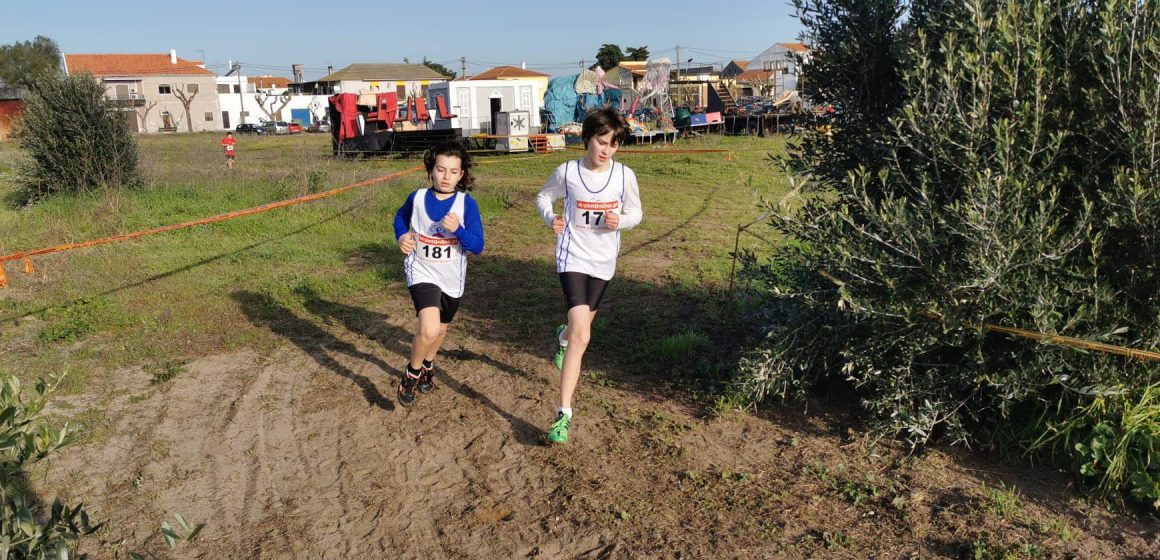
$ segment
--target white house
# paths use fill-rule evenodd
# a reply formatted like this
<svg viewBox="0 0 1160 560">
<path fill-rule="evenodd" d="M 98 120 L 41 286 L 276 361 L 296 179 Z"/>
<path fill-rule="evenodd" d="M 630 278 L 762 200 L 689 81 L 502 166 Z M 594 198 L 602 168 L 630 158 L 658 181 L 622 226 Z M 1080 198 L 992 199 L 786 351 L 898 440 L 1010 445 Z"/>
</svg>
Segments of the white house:
<svg viewBox="0 0 1160 560">
<path fill-rule="evenodd" d="M 246 76 L 231 73 L 217 78 L 219 101 L 222 112 L 223 129 L 231 130 L 241 123 L 260 124 L 264 121 L 274 120 L 296 122 L 306 127 L 325 119 L 327 110 L 327 96 L 295 93 L 288 78 L 273 76 Z"/>
<path fill-rule="evenodd" d="M 457 116 L 449 121 L 435 121 L 436 127 L 461 128 L 464 135 L 468 136 L 478 133 L 494 133 L 492 125 L 497 113 L 515 111 L 528 111 L 532 130 L 538 130 L 545 89 L 542 80 L 535 78 L 488 80 L 457 80 L 429 85 L 427 100 L 430 112 L 438 111 L 438 99 L 442 98 L 449 113 Z"/>
<path fill-rule="evenodd" d="M 801 43 L 777 43 L 746 63 L 742 73 L 735 78 L 740 95 L 758 95 L 775 96 L 798 89 L 798 78 L 802 72 L 797 58 L 802 56 L 803 62 L 808 63 L 811 53 L 810 48 Z"/>
</svg>

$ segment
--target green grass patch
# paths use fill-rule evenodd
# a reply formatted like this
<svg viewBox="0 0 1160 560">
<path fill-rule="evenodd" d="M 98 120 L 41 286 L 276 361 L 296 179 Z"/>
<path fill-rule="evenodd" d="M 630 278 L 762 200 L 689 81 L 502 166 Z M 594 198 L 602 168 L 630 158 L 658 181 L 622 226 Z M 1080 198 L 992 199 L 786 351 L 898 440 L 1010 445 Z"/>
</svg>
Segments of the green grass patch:
<svg viewBox="0 0 1160 560">
<path fill-rule="evenodd" d="M 180 374 L 179 363 L 193 356 L 285 344 L 290 329 L 310 333 L 318 319 L 306 306 L 308 302 L 361 303 L 357 310 L 409 315 L 412 310 L 374 309 L 385 293 L 405 297 L 401 259 L 392 230 L 393 214 L 411 191 L 425 185 L 422 172 L 294 207 L 137 239 L 35 258 L 36 274 L 27 277 L 11 262 L 6 270 L 13 286 L 0 293 L 0 323 L 23 326 L 33 317 L 34 329 L 8 329 L 0 340 L 8 348 L 30 338 L 41 350 L 8 357 L 17 371 L 28 378 L 55 373 L 67 362 L 72 379 L 66 391 L 80 390 L 90 373 L 132 366 L 161 369 L 149 372 L 159 384 Z M 731 264 L 735 227 L 761 213 L 755 202 L 783 195 L 788 183 L 766 163 L 766 151 L 780 153 L 784 144 L 778 139 L 710 136 L 689 141 L 677 147 L 737 149 L 728 162 L 719 154 L 665 155 L 622 153 L 617 159 L 636 170 L 646 217 L 640 227 L 624 233 L 620 263 L 594 330 L 590 382 L 615 386 L 624 373 L 686 377 L 721 361 L 712 343 L 730 321 L 718 298 Z M 326 135 L 239 139 L 237 164 L 230 172 L 221 157 L 218 133 L 139 136 L 144 185 L 136 189 L 53 198 L 24 209 L 0 208 L 0 252 L 6 253 L 119 234 L 206 217 L 334 188 L 418 166 L 418 159 L 334 159 Z M 492 321 L 494 328 L 469 334 L 544 354 L 543 342 L 565 317 L 553 259 L 554 237 L 534 210 L 534 196 L 557 165 L 582 155 L 571 151 L 541 157 L 479 156 L 475 196 L 487 230 L 485 254 L 471 258 L 463 315 Z M 12 191 L 11 170 L 23 155 L 13 143 L 0 144 L 0 199 Z M 688 360 L 704 353 L 706 361 Z"/>
</svg>

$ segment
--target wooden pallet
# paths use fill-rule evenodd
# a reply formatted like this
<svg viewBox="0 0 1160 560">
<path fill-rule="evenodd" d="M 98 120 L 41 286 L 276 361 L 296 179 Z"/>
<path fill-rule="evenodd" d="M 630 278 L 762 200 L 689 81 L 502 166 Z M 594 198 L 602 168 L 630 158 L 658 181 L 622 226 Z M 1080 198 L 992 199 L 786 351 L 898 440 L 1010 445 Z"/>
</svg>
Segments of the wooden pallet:
<svg viewBox="0 0 1160 560">
<path fill-rule="evenodd" d="M 529 144 L 535 154 L 542 154 L 549 153 L 555 150 L 550 146 L 549 141 L 546 135 L 529 135 Z"/>
</svg>

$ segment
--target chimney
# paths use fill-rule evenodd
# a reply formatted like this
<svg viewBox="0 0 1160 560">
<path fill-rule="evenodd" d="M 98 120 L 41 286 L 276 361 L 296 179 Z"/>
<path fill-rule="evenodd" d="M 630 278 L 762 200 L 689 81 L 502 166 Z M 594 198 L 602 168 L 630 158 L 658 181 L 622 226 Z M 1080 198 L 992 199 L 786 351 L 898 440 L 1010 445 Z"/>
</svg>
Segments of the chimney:
<svg viewBox="0 0 1160 560">
<path fill-rule="evenodd" d="M 177 62 L 177 52 L 175 49 L 171 49 L 170 54 L 170 60 L 171 64 L 176 64 Z"/>
<path fill-rule="evenodd" d="M 303 64 L 292 64 L 292 70 L 293 80 L 295 83 L 299 83 L 303 82 Z"/>
<path fill-rule="evenodd" d="M 328 65 L 327 68 L 327 75 L 330 75 L 334 73 L 333 67 L 332 65 Z"/>
</svg>

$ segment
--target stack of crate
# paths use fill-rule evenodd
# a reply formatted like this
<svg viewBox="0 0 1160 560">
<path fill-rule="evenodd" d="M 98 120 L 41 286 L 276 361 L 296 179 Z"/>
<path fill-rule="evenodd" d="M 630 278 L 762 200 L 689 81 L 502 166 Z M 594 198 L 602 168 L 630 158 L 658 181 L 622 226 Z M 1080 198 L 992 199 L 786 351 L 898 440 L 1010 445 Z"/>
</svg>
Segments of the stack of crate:
<svg viewBox="0 0 1160 560">
<path fill-rule="evenodd" d="M 534 153 L 541 154 L 564 150 L 564 140 L 562 135 L 558 134 L 537 134 L 528 136 L 529 144 Z"/>
</svg>

